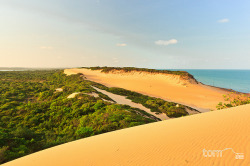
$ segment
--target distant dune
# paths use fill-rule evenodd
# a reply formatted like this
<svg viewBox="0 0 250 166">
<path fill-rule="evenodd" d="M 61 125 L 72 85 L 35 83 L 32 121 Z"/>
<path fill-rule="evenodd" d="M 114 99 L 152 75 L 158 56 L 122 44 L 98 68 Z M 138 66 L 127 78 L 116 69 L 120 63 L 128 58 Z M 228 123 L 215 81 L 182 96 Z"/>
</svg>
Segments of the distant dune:
<svg viewBox="0 0 250 166">
<path fill-rule="evenodd" d="M 250 165 L 250 127 L 249 123 L 250 111 L 250 104 L 238 107 L 222 110 L 215 111 L 164 121 L 157 122 L 145 125 L 129 128 L 95 136 L 68 143 L 35 153 L 19 159 L 10 162 L 2 165 L 5 166 L 81 166 L 85 165 L 87 166 L 138 165 L 157 165 L 161 166 L 166 165 Z"/>
<path fill-rule="evenodd" d="M 64 72 L 68 75 L 74 74 L 81 73 L 88 79 L 105 85 L 111 87 L 118 87 L 134 91 L 151 96 L 161 98 L 166 100 L 175 102 L 193 107 L 197 109 L 202 112 L 208 111 L 212 109 L 216 109 L 216 105 L 220 102 L 224 101 L 223 95 L 229 93 L 229 91 L 225 89 L 213 87 L 205 85 L 198 83 L 194 80 L 190 79 L 183 79 L 180 75 L 166 74 L 158 73 L 140 72 L 136 71 L 130 72 L 123 72 L 119 71 L 108 73 L 104 73 L 99 70 L 81 69 L 65 69 Z"/>
</svg>

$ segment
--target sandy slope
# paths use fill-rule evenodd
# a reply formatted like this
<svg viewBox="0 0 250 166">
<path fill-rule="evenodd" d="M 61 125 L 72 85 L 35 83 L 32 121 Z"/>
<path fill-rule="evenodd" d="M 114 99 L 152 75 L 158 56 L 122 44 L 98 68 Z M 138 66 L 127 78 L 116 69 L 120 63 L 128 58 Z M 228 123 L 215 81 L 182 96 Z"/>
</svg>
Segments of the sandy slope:
<svg viewBox="0 0 250 166">
<path fill-rule="evenodd" d="M 3 165 L 4 166 L 67 166 L 98 165 L 102 166 L 123 165 L 208 165 L 250 165 L 250 127 L 249 123 L 250 111 L 250 104 L 229 109 L 210 112 L 164 121 L 158 122 L 116 131 L 87 138 L 65 144 L 36 153 L 13 161 Z M 203 149 L 208 150 L 223 150 L 226 148 L 231 148 L 237 153 L 243 153 L 245 159 L 235 159 L 235 155 L 231 149 L 222 151 L 222 156 L 216 157 L 209 157 L 207 153 L 203 154 Z"/>
<path fill-rule="evenodd" d="M 164 74 L 152 74 L 144 72 L 118 73 L 110 73 L 106 74 L 99 71 L 94 71 L 87 69 L 66 69 L 64 72 L 69 75 L 72 74 L 81 73 L 90 80 L 103 84 L 107 86 L 115 87 L 119 87 L 134 91 L 151 96 L 158 97 L 167 100 L 172 101 L 190 106 L 196 108 L 201 108 L 198 110 L 204 112 L 211 109 L 215 109 L 217 104 L 222 101 L 224 101 L 223 94 L 227 94 L 228 91 L 217 88 L 204 85 L 200 84 L 193 84 L 181 79 L 177 76 Z"/>
</svg>

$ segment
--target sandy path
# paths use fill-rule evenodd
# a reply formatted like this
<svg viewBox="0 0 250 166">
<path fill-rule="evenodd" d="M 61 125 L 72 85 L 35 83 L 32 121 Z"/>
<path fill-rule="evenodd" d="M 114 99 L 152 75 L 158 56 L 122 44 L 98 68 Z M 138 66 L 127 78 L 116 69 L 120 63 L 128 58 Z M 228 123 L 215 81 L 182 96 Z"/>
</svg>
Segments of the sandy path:
<svg viewBox="0 0 250 166">
<path fill-rule="evenodd" d="M 69 75 L 71 74 L 82 73 L 88 79 L 105 85 L 111 87 L 119 87 L 144 94 L 149 96 L 158 97 L 168 101 L 171 101 L 190 106 L 197 109 L 201 112 L 205 112 L 211 109 L 216 109 L 216 105 L 220 102 L 224 101 L 223 95 L 228 93 L 228 91 L 217 88 L 199 84 L 192 84 L 181 81 L 178 76 L 158 74 L 153 74 L 141 72 L 126 73 L 116 74 L 110 73 L 106 74 L 99 71 L 94 71 L 87 69 L 65 69 L 65 73 Z"/>
<path fill-rule="evenodd" d="M 151 110 L 145 107 L 141 104 L 135 103 L 128 99 L 124 96 L 114 94 L 98 88 L 92 86 L 93 88 L 102 93 L 108 96 L 116 102 L 116 103 L 121 104 L 128 105 L 135 108 L 138 108 L 145 111 L 146 112 L 162 120 L 165 120 L 170 118 L 165 114 L 156 114 L 155 112 L 151 112 Z"/>
<path fill-rule="evenodd" d="M 250 104 L 229 109 L 216 111 L 163 121 L 116 131 L 83 139 L 51 148 L 13 161 L 3 165 L 4 166 L 54 166 L 58 165 L 63 166 L 75 166 L 90 165 L 99 166 L 107 165 L 111 166 L 116 165 L 179 165 L 250 165 L 250 127 L 249 123 L 250 111 Z M 231 149 L 222 151 L 222 156 L 216 157 L 208 156 L 206 150 L 225 150 L 225 148 L 231 148 L 237 153 L 243 153 L 244 159 L 235 159 L 235 155 Z M 213 153 L 210 151 L 210 155 Z"/>
</svg>

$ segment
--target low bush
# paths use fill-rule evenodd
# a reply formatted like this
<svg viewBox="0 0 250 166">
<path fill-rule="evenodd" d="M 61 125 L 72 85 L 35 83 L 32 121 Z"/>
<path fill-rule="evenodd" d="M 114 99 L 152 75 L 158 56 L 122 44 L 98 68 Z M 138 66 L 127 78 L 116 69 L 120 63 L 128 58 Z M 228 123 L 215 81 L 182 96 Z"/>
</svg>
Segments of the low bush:
<svg viewBox="0 0 250 166">
<path fill-rule="evenodd" d="M 224 102 L 220 102 L 217 106 L 216 108 L 219 110 L 222 109 L 233 107 L 240 106 L 238 105 L 250 104 L 250 95 L 248 94 L 240 94 L 235 92 L 231 92 L 231 93 L 226 94 L 228 95 L 223 95 L 224 99 Z"/>
</svg>

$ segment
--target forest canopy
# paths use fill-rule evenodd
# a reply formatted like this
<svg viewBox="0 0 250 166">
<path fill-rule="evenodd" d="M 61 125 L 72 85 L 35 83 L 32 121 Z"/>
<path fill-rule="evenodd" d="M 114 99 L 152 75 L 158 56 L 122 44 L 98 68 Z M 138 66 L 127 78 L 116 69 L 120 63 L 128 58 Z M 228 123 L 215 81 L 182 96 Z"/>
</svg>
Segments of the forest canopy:
<svg viewBox="0 0 250 166">
<path fill-rule="evenodd" d="M 142 116 L 141 111 L 136 108 L 132 108 L 126 105 L 120 105 L 107 101 L 111 100 L 107 95 L 102 94 L 91 87 L 91 82 L 82 79 L 81 75 L 76 75 L 66 76 L 61 70 L 53 70 L 49 71 L 24 71 L 0 72 L 0 160 L 0 164 L 43 149 L 78 139 L 88 137 L 94 135 L 125 128 L 148 123 L 157 121 L 147 116 Z M 74 98 L 67 97 L 74 92 L 83 92 Z M 94 92 L 99 94 L 99 97 L 88 95 Z M 58 88 L 63 90 L 57 91 Z"/>
</svg>

